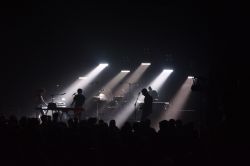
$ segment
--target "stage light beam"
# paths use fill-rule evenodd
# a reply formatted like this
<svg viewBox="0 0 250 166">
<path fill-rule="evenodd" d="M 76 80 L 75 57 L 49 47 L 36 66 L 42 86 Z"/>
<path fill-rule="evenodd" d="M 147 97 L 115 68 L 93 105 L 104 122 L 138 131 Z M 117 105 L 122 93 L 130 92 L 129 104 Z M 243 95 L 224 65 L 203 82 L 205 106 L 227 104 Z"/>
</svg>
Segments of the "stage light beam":
<svg viewBox="0 0 250 166">
<path fill-rule="evenodd" d="M 149 85 L 147 86 L 150 86 L 154 89 L 158 91 L 159 91 L 162 86 L 171 74 L 173 71 L 172 69 L 164 69 Z"/>
<path fill-rule="evenodd" d="M 117 96 L 122 96 L 126 95 L 127 91 L 128 93 L 129 87 L 130 85 L 138 82 L 138 81 L 142 76 L 148 68 L 150 66 L 144 66 L 140 65 L 126 80 L 122 85 L 118 87 L 114 94 Z"/>
<path fill-rule="evenodd" d="M 178 118 L 180 113 L 184 106 L 191 92 L 191 87 L 193 82 L 188 77 L 177 92 L 176 95 L 172 98 L 170 103 L 171 103 L 166 116 L 167 117 L 170 119 L 176 119 Z"/>
<path fill-rule="evenodd" d="M 70 104 L 71 100 L 72 102 L 73 96 L 72 96 L 77 90 L 77 89 L 81 88 L 81 89 L 85 90 L 85 89 L 89 84 L 92 81 L 109 65 L 105 63 L 102 64 L 100 64 L 87 74 L 86 76 L 82 77 L 78 77 L 78 79 L 65 90 L 62 92 L 66 92 L 66 95 L 63 97 L 65 98 L 67 102 L 66 104 Z"/>
<path fill-rule="evenodd" d="M 153 125 L 156 128 L 158 128 L 158 122 L 162 120 L 177 119 L 178 119 L 189 96 L 191 92 L 192 80 L 189 78 L 187 78 L 181 86 L 177 92 L 174 96 L 170 101 L 170 103 L 169 107 L 167 111 L 162 113 L 163 114 L 159 115 L 158 119 L 156 119 Z"/>
</svg>

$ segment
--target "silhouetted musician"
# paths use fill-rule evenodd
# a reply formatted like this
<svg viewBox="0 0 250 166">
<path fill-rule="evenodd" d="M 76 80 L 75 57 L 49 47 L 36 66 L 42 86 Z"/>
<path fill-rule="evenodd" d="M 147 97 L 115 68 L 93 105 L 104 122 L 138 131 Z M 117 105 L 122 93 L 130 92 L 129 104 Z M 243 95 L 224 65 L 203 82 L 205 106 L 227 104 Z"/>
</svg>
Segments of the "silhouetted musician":
<svg viewBox="0 0 250 166">
<path fill-rule="evenodd" d="M 82 90 L 83 89 L 78 89 L 77 92 L 78 93 L 74 96 L 73 101 L 71 105 L 73 108 L 74 106 L 74 114 L 75 118 L 76 118 L 80 119 L 82 110 L 83 110 L 83 108 L 85 101 L 85 96 L 81 93 L 83 93 Z"/>
<path fill-rule="evenodd" d="M 152 107 L 153 99 L 148 92 L 146 88 L 143 88 L 145 89 L 141 89 L 143 90 L 141 91 L 144 96 L 145 96 L 143 105 L 142 106 L 142 112 L 141 121 L 147 120 L 146 119 L 152 112 Z"/>
<path fill-rule="evenodd" d="M 158 92 L 157 91 L 152 89 L 150 85 L 148 88 L 149 91 L 148 92 L 153 99 L 153 101 L 158 101 L 159 97 Z"/>
</svg>

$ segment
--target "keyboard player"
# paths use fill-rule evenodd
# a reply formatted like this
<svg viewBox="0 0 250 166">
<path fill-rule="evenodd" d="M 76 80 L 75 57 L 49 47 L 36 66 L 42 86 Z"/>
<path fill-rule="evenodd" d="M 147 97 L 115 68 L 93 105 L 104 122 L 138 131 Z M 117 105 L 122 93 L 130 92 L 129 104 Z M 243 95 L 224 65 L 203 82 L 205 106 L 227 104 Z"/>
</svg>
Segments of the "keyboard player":
<svg viewBox="0 0 250 166">
<path fill-rule="evenodd" d="M 153 101 L 158 101 L 159 100 L 159 96 L 157 91 L 152 89 L 152 88 L 150 85 L 148 88 L 148 92 L 153 99 Z"/>
<path fill-rule="evenodd" d="M 85 101 L 85 95 L 84 97 L 82 89 L 78 89 L 77 92 L 78 93 L 74 96 L 73 101 L 71 104 L 71 107 L 74 107 L 74 117 L 78 119 L 82 118 L 81 117 L 81 112 L 82 112 Z"/>
</svg>

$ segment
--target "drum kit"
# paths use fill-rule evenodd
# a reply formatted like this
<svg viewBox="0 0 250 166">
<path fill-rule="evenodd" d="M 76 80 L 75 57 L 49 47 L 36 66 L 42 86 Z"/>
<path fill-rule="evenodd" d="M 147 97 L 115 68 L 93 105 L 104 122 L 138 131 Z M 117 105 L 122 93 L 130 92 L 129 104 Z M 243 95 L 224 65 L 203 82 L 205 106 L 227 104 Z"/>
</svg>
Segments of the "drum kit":
<svg viewBox="0 0 250 166">
<path fill-rule="evenodd" d="M 99 91 L 98 95 L 94 96 L 92 102 L 93 100 L 95 104 L 96 102 L 96 109 L 98 110 L 100 107 L 102 112 L 103 112 L 115 110 L 124 104 L 125 102 L 126 101 L 124 96 L 113 96 L 110 90 L 105 90 L 103 89 Z"/>
<path fill-rule="evenodd" d="M 59 107 L 66 107 L 66 105 L 64 101 L 63 100 L 61 101 L 57 99 L 58 100 L 55 100 L 55 96 L 62 96 L 66 94 L 67 93 L 64 93 L 60 94 L 51 94 L 51 102 L 48 103 L 48 109 L 52 109 L 52 110 Z"/>
<path fill-rule="evenodd" d="M 110 100 L 107 98 L 105 94 L 101 93 L 97 96 L 93 96 L 94 102 L 101 103 L 105 103 L 108 109 L 109 108 L 115 108 L 119 106 L 120 104 L 125 103 L 126 100 L 125 99 L 123 96 L 116 96 L 114 97 Z"/>
</svg>

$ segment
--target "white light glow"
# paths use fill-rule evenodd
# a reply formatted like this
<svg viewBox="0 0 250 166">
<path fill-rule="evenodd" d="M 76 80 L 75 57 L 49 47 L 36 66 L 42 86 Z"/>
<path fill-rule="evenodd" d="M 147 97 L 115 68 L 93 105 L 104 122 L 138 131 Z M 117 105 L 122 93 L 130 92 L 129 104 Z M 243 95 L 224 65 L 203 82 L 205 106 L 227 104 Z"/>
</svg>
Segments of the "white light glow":
<svg viewBox="0 0 250 166">
<path fill-rule="evenodd" d="M 171 69 L 164 69 L 163 72 L 172 73 L 174 71 Z"/>
<path fill-rule="evenodd" d="M 142 66 L 147 66 L 151 65 L 151 63 L 141 63 Z"/>
<path fill-rule="evenodd" d="M 188 76 L 188 79 L 194 79 L 194 76 Z"/>
<path fill-rule="evenodd" d="M 122 73 L 129 73 L 131 71 L 129 70 L 121 70 Z"/>
<path fill-rule="evenodd" d="M 99 95 L 99 99 L 103 101 L 107 100 L 107 98 L 105 94 L 104 93 L 100 93 Z"/>
<path fill-rule="evenodd" d="M 80 77 L 77 79 L 84 80 L 85 80 L 89 77 Z"/>
<path fill-rule="evenodd" d="M 106 63 L 102 63 L 98 65 L 105 67 L 109 66 L 110 65 Z"/>
</svg>

